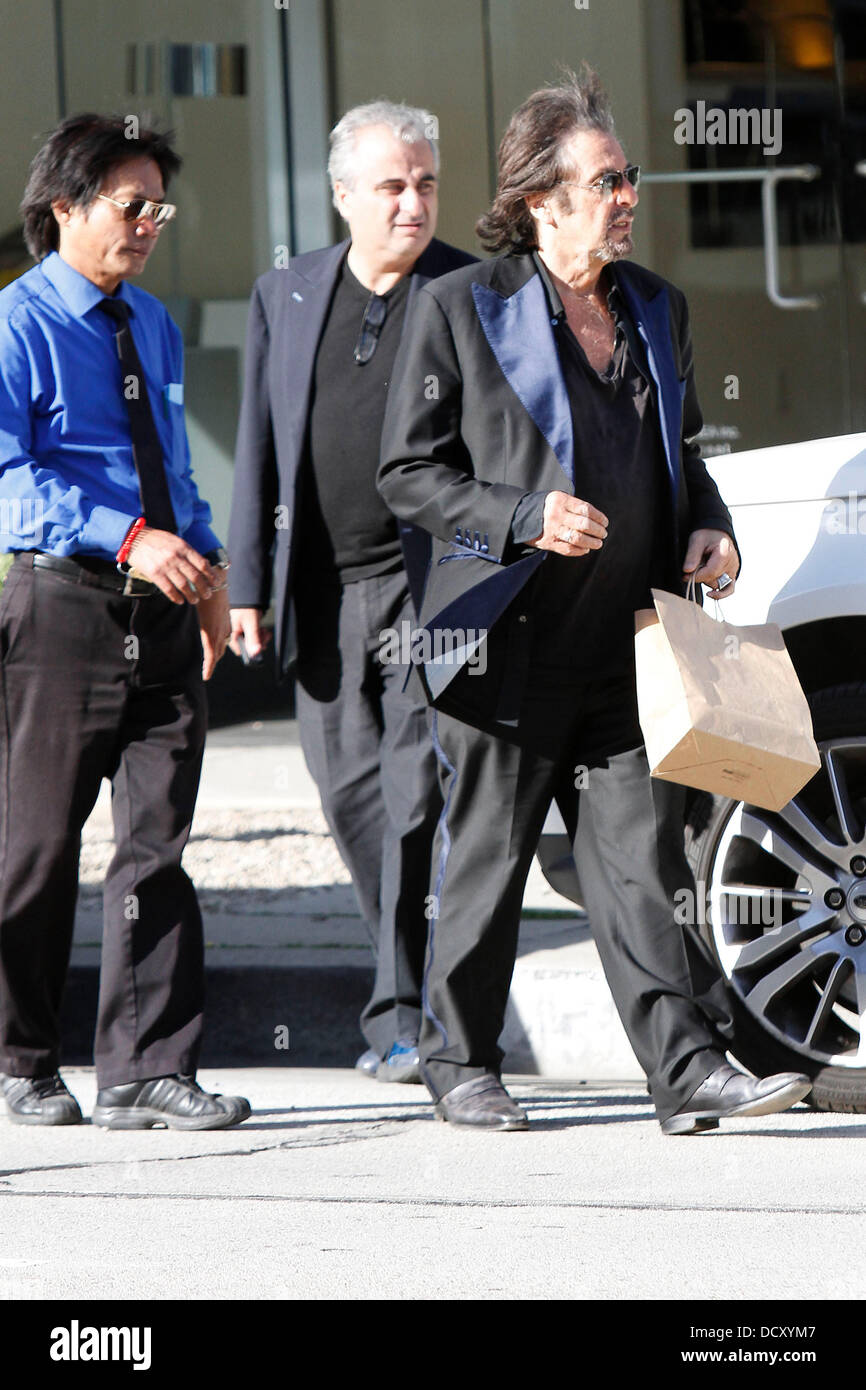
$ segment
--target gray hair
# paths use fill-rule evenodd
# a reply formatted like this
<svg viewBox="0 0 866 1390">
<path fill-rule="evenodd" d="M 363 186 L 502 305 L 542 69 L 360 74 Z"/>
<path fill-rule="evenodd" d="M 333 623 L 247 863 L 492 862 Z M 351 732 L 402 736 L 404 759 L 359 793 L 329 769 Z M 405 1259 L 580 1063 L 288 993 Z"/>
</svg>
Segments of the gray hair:
<svg viewBox="0 0 866 1390">
<path fill-rule="evenodd" d="M 330 151 L 328 170 L 334 205 L 339 210 L 334 187 L 338 181 L 349 188 L 354 187 L 354 173 L 353 158 L 356 134 L 361 130 L 373 126 L 386 126 L 398 138 L 410 144 L 426 140 L 431 148 L 435 172 L 438 176 L 440 160 L 438 145 L 438 119 L 427 110 L 381 99 L 377 101 L 354 107 L 347 111 L 330 133 Z"/>
</svg>

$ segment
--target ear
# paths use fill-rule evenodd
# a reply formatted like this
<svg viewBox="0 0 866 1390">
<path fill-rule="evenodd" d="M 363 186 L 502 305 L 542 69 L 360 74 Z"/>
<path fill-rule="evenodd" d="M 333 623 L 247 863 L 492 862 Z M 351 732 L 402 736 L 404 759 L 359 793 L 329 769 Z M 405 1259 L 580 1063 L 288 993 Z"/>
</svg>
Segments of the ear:
<svg viewBox="0 0 866 1390">
<path fill-rule="evenodd" d="M 334 187 L 334 194 L 340 214 L 344 220 L 348 221 L 346 210 L 346 203 L 351 194 L 352 190 L 339 180 L 335 180 Z"/>
<path fill-rule="evenodd" d="M 72 209 L 71 205 L 67 201 L 59 200 L 54 200 L 51 204 L 52 212 L 59 226 L 62 227 L 69 221 Z"/>
<path fill-rule="evenodd" d="M 538 222 L 547 225 L 553 225 L 555 220 L 550 207 L 550 195 L 540 193 L 527 196 L 525 201 L 528 212 Z"/>
</svg>

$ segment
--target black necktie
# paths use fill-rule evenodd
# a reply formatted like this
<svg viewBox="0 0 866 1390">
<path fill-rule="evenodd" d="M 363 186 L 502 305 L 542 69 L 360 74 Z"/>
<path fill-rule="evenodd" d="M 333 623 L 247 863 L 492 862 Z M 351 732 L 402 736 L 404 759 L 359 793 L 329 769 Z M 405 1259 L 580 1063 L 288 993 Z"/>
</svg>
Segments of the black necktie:
<svg viewBox="0 0 866 1390">
<path fill-rule="evenodd" d="M 139 482 L 142 511 L 148 526 L 176 533 L 177 526 L 166 479 L 164 457 L 150 405 L 144 373 L 129 324 L 129 306 L 120 298 L 103 298 L 98 307 L 112 318 L 118 326 L 115 336 L 124 382 L 124 398 L 129 419 L 134 460 Z"/>
</svg>

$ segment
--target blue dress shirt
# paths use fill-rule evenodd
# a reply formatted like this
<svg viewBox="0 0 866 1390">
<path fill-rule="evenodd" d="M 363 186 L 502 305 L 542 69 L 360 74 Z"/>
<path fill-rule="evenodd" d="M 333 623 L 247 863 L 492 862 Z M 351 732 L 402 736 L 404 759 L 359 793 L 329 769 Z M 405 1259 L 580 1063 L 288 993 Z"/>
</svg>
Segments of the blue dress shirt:
<svg viewBox="0 0 866 1390">
<path fill-rule="evenodd" d="M 0 551 L 40 550 L 60 556 L 84 553 L 113 559 L 142 507 L 112 320 L 97 307 L 104 294 L 54 252 L 0 292 Z M 117 293 L 130 307 L 130 325 L 143 368 L 153 415 L 164 453 L 167 480 L 179 534 L 201 554 L 220 545 L 210 526 L 211 511 L 198 494 L 192 475 L 183 412 L 182 337 L 164 307 L 153 296 L 122 281 Z"/>
</svg>

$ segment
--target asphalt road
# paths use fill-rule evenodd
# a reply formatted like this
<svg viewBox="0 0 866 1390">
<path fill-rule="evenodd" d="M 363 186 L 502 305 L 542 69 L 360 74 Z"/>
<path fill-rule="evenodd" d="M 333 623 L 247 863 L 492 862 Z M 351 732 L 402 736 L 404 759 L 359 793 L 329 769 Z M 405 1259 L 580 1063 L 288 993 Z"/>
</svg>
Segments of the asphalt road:
<svg viewBox="0 0 866 1390">
<path fill-rule="evenodd" d="M 857 1177 L 863 1168 L 866 1117 L 818 1114 L 801 1107 L 781 1116 L 727 1122 L 715 1133 L 681 1139 L 662 1136 L 641 1086 L 621 1084 L 607 1088 L 516 1077 L 511 1088 L 531 1114 L 530 1132 L 486 1134 L 436 1122 L 424 1088 L 385 1086 L 350 1071 L 275 1067 L 200 1074 L 207 1088 L 248 1095 L 255 1108 L 252 1118 L 236 1130 L 202 1134 L 104 1132 L 91 1126 L 38 1130 L 0 1122 L 0 1299 L 354 1300 L 414 1298 L 468 1300 L 861 1300 L 866 1294 L 866 1192 Z M 88 1114 L 96 1091 L 92 1069 L 68 1069 L 66 1078 Z"/>
</svg>

